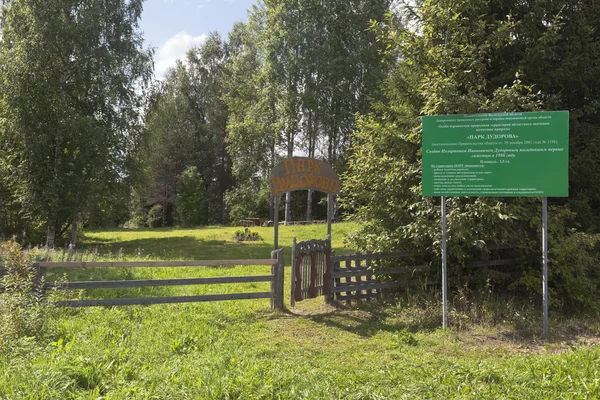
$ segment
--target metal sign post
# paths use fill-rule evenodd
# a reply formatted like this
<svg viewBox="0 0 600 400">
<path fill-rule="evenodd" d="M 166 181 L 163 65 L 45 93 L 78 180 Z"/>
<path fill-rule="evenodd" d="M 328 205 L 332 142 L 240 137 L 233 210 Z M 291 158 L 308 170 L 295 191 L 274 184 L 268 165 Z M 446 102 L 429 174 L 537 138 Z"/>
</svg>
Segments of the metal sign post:
<svg viewBox="0 0 600 400">
<path fill-rule="evenodd" d="M 548 232 L 547 209 L 547 197 L 542 197 L 542 236 L 543 266 L 543 333 L 546 338 L 548 335 Z"/>
<path fill-rule="evenodd" d="M 446 209 L 446 199 L 443 195 L 441 198 L 441 207 L 442 229 L 442 287 L 443 319 L 443 329 L 447 328 L 448 324 L 447 309 L 447 259 L 446 232 L 447 228 Z"/>
</svg>

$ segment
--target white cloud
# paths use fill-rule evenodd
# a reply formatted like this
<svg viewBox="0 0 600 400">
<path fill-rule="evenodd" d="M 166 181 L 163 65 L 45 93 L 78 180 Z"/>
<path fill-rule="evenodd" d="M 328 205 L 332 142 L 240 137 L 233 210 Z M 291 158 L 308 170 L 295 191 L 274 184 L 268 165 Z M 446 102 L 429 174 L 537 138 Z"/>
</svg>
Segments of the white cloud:
<svg viewBox="0 0 600 400">
<path fill-rule="evenodd" d="M 155 61 L 155 76 L 160 79 L 164 76 L 169 67 L 173 67 L 178 59 L 184 59 L 188 50 L 194 47 L 201 45 L 207 39 L 207 35 L 193 36 L 186 32 L 180 32 L 170 38 L 158 49 Z"/>
</svg>

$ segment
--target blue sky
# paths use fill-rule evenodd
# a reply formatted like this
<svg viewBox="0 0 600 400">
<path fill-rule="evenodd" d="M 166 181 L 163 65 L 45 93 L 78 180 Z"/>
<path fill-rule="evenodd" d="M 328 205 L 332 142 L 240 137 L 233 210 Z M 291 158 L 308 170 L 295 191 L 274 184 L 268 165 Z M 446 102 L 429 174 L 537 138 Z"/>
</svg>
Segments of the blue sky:
<svg viewBox="0 0 600 400">
<path fill-rule="evenodd" d="M 140 26 L 145 38 L 145 46 L 155 48 L 155 76 L 160 79 L 169 67 L 172 67 L 177 59 L 184 58 L 187 50 L 194 46 L 202 44 L 209 32 L 218 31 L 224 39 L 236 21 L 247 21 L 247 11 L 257 0 L 145 0 Z"/>
</svg>

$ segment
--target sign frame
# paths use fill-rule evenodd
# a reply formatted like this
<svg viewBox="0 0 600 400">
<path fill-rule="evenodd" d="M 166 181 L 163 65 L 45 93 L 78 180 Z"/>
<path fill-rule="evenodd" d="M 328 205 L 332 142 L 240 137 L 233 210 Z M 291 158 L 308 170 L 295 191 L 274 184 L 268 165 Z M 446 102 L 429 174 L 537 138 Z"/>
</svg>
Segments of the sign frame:
<svg viewBox="0 0 600 400">
<path fill-rule="evenodd" d="M 442 237 L 442 299 L 443 327 L 447 328 L 447 299 L 446 196 L 505 197 L 542 197 L 542 257 L 543 335 L 548 337 L 548 242 L 547 197 L 568 197 L 569 127 L 569 111 L 547 111 L 539 112 L 423 116 L 422 124 L 422 196 L 427 197 L 441 197 Z M 440 122 L 447 125 L 437 125 L 439 133 L 445 129 L 449 136 L 444 138 L 446 142 L 436 146 L 426 138 L 426 124 L 429 132 Z M 512 164 L 511 158 L 517 160 L 524 155 L 527 159 L 527 153 L 532 153 L 533 162 L 528 169 L 523 159 L 516 163 L 517 168 L 501 169 Z M 494 187 L 494 179 L 485 179 L 487 175 L 494 175 L 500 171 L 497 182 L 510 184 L 506 187 Z M 510 173 L 515 174 L 514 170 L 519 173 L 520 182 L 505 177 Z M 464 142 L 448 141 L 450 134 L 454 140 L 461 134 Z M 486 182 L 480 186 L 465 184 L 468 182 Z M 548 187 L 535 181 L 549 182 Z M 486 166 L 499 167 L 487 170 Z M 489 144 L 476 142 L 488 140 Z M 551 124 L 554 117 L 556 127 Z M 472 159 L 480 159 L 477 164 Z"/>
</svg>

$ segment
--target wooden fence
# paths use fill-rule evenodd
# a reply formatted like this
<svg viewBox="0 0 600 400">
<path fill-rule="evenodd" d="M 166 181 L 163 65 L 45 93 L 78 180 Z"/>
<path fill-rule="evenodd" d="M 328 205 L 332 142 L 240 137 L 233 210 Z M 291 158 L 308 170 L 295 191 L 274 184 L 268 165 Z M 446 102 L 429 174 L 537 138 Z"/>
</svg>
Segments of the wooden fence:
<svg viewBox="0 0 600 400">
<path fill-rule="evenodd" d="M 283 249 L 279 249 L 272 252 L 270 259 L 234 260 L 165 261 L 145 262 L 40 262 L 34 264 L 38 271 L 38 276 L 43 276 L 45 271 L 50 268 L 72 269 L 77 268 L 129 268 L 150 267 L 154 268 L 165 267 L 232 266 L 244 265 L 248 266 L 271 265 L 271 275 L 262 275 L 227 277 L 197 278 L 101 281 L 45 283 L 43 289 L 55 289 L 59 290 L 78 289 L 117 288 L 131 288 L 167 286 L 202 285 L 215 284 L 271 282 L 270 292 L 260 292 L 164 297 L 124 298 L 89 300 L 68 300 L 56 302 L 58 306 L 76 307 L 174 303 L 253 299 L 267 298 L 271 299 L 271 308 L 283 309 L 283 296 L 284 266 Z"/>
<path fill-rule="evenodd" d="M 412 258 L 420 256 L 416 253 L 404 252 L 396 252 L 394 253 L 365 254 L 357 253 L 353 255 L 337 256 L 333 255 L 331 258 L 332 265 L 329 295 L 328 297 L 329 301 L 336 300 L 344 300 L 348 303 L 352 300 L 373 298 L 380 296 L 382 289 L 389 289 L 398 288 L 404 284 L 400 282 L 380 282 L 379 277 L 383 275 L 389 275 L 408 274 L 420 271 L 424 271 L 428 268 L 424 265 L 419 265 L 405 266 L 381 269 L 373 269 L 373 260 Z"/>
<path fill-rule="evenodd" d="M 378 278 L 383 275 L 389 275 L 410 274 L 427 271 L 429 267 L 425 265 L 416 265 L 377 269 L 373 265 L 374 260 L 415 258 L 422 255 L 409 252 L 398 252 L 394 253 L 365 254 L 357 253 L 353 255 L 338 256 L 332 255 L 331 260 L 332 265 L 330 287 L 328 301 L 335 299 L 349 303 L 353 300 L 374 298 L 381 295 L 381 290 L 403 287 L 431 286 L 440 285 L 442 281 L 436 276 L 426 281 L 417 279 L 406 279 L 390 282 L 383 282 Z M 473 281 L 474 282 L 487 279 L 491 276 L 489 268 L 493 266 L 496 279 L 506 278 L 515 274 L 511 267 L 516 263 L 510 253 L 517 249 L 517 245 L 488 245 L 481 253 L 481 260 L 469 262 L 465 270 L 467 274 L 449 276 L 449 281 L 460 284 Z"/>
</svg>

